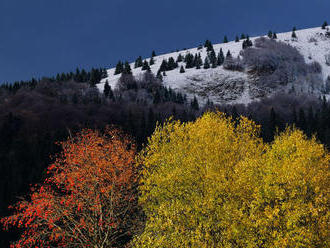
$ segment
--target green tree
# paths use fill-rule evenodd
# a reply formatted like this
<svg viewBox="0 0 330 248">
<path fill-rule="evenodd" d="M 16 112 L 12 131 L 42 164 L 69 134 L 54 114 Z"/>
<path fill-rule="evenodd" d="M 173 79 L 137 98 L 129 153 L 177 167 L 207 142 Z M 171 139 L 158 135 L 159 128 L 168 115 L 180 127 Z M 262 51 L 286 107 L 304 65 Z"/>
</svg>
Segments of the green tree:
<svg viewBox="0 0 330 248">
<path fill-rule="evenodd" d="M 291 37 L 293 38 L 297 38 L 296 31 L 296 27 L 293 27 L 292 33 Z"/>
<path fill-rule="evenodd" d="M 155 62 L 153 57 L 151 57 L 149 63 L 151 67 L 152 64 L 153 66 Z"/>
<path fill-rule="evenodd" d="M 217 58 L 217 63 L 219 66 L 223 64 L 224 62 L 224 58 L 225 60 L 224 55 L 222 48 L 220 48 L 220 51 Z"/>
<path fill-rule="evenodd" d="M 122 73 L 125 74 L 132 74 L 130 64 L 126 61 L 124 65 L 124 67 Z"/>
<path fill-rule="evenodd" d="M 268 33 L 268 36 L 271 40 L 273 37 L 273 32 L 270 30 Z"/>
<path fill-rule="evenodd" d="M 122 73 L 124 69 L 123 66 L 122 62 L 120 61 L 119 61 L 116 66 L 114 75 L 116 75 Z"/>
<path fill-rule="evenodd" d="M 211 42 L 212 41 L 206 40 L 204 46 L 206 49 L 207 47 L 207 52 L 209 52 L 213 50 L 213 46 Z"/>
<path fill-rule="evenodd" d="M 277 35 L 275 31 L 273 34 L 273 38 L 272 36 L 273 39 L 277 39 Z"/>
<path fill-rule="evenodd" d="M 150 67 L 148 62 L 146 61 L 148 60 L 144 60 L 142 68 L 142 70 L 146 70 L 150 71 Z"/>
<path fill-rule="evenodd" d="M 177 62 L 182 62 L 183 61 L 183 57 L 182 57 L 181 53 L 180 53 L 177 58 Z"/>
<path fill-rule="evenodd" d="M 232 58 L 232 56 L 230 50 L 228 50 L 226 56 L 226 58 Z"/>
<path fill-rule="evenodd" d="M 202 68 L 206 69 L 209 69 L 210 67 L 210 65 L 208 57 L 206 57 L 204 61 L 204 67 Z"/>
<path fill-rule="evenodd" d="M 136 68 L 144 66 L 143 65 L 143 61 L 141 56 L 140 56 L 136 59 L 135 64 L 134 68 L 135 67 Z"/>
<path fill-rule="evenodd" d="M 163 77 L 160 70 L 158 70 L 156 77 L 157 78 L 161 81 L 163 80 Z"/>
<path fill-rule="evenodd" d="M 109 96 L 111 89 L 111 88 L 109 84 L 107 79 L 104 86 L 104 91 L 103 92 L 105 96 L 105 97 L 109 97 Z"/>
<path fill-rule="evenodd" d="M 201 55 L 199 52 L 198 55 L 195 55 L 195 62 L 194 63 L 196 67 L 196 69 L 200 69 L 203 64 L 202 57 L 201 59 Z"/>
<path fill-rule="evenodd" d="M 193 99 L 191 102 L 191 107 L 195 110 L 199 110 L 199 104 L 197 99 L 195 95 Z"/>
<path fill-rule="evenodd" d="M 328 25 L 327 21 L 325 21 L 322 25 L 322 29 L 326 29 L 326 28 Z"/>
</svg>

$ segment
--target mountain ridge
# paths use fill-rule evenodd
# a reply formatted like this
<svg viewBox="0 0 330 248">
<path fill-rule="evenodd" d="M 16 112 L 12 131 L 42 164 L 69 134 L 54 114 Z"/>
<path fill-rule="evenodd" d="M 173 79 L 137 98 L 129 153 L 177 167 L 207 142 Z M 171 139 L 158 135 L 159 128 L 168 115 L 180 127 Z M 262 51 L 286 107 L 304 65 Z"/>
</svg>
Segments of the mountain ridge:
<svg viewBox="0 0 330 248">
<path fill-rule="evenodd" d="M 236 71 L 224 69 L 223 65 L 215 68 L 203 69 L 189 68 L 184 68 L 185 72 L 180 74 L 181 65 L 184 67 L 184 62 L 179 62 L 177 68 L 166 72 L 166 76 L 163 76 L 163 82 L 164 86 L 169 87 L 177 91 L 187 94 L 188 98 L 197 97 L 199 101 L 204 102 L 210 100 L 217 104 L 247 104 L 261 98 L 258 94 L 253 93 L 261 90 L 251 80 L 251 76 L 246 69 L 243 71 Z M 297 49 L 304 59 L 306 64 L 310 65 L 314 62 L 318 63 L 321 67 L 321 71 L 318 76 L 324 85 L 315 86 L 305 85 L 298 89 L 303 93 L 309 93 L 323 95 L 329 98 L 329 92 L 325 92 L 324 88 L 327 80 L 330 75 L 330 63 L 328 66 L 325 55 L 330 55 L 330 34 L 328 28 L 324 29 L 319 27 L 299 30 L 294 31 L 297 38 L 292 38 L 292 32 L 278 33 L 275 41 L 280 41 Z M 160 67 L 163 60 L 168 60 L 171 56 L 176 60 L 180 53 L 183 57 L 189 53 L 193 55 L 200 53 L 203 62 L 208 54 L 206 47 L 196 47 L 188 49 L 161 55 L 153 57 L 155 63 L 150 66 L 150 71 L 156 75 Z M 225 55 L 229 50 L 233 58 L 242 58 L 242 47 L 243 39 L 238 42 L 232 41 L 225 43 L 213 44 L 213 48 L 216 54 L 222 49 Z M 101 83 L 97 85 L 100 91 L 103 91 L 105 81 L 114 89 L 121 74 L 115 75 L 115 68 L 111 68 L 107 70 L 108 77 L 102 79 Z M 134 63 L 129 63 L 132 69 L 132 73 L 135 77 L 139 77 L 145 72 L 139 67 L 134 69 Z M 250 38 L 254 46 L 257 40 L 261 37 L 268 39 L 266 34 L 265 36 L 253 37 Z M 278 92 L 278 89 L 273 92 L 265 92 L 261 93 L 262 97 L 271 95 Z M 288 91 L 298 85 L 293 84 L 279 90 Z M 151 58 L 144 59 L 149 63 Z"/>
</svg>

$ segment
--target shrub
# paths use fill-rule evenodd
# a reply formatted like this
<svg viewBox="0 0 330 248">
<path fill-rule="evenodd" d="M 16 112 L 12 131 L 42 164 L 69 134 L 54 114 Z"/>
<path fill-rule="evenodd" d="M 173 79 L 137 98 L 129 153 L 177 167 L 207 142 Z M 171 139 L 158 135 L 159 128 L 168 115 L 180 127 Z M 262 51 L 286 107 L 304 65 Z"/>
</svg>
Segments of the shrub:
<svg viewBox="0 0 330 248">
<path fill-rule="evenodd" d="M 227 57 L 224 61 L 223 66 L 224 69 L 236 71 L 242 71 L 244 70 L 244 66 L 240 58 L 239 57 L 237 58 L 233 58 L 230 56 L 231 57 Z"/>
<path fill-rule="evenodd" d="M 255 48 L 250 48 L 246 49 L 241 52 L 245 66 L 249 69 L 249 73 L 259 76 L 258 84 L 265 85 L 272 87 L 282 84 L 285 85 L 296 80 L 299 77 L 305 77 L 309 73 L 319 73 L 318 70 L 314 70 L 312 69 L 322 68 L 314 64 L 310 66 L 306 64 L 304 58 L 296 48 L 284 43 L 262 37 L 255 40 Z"/>
</svg>

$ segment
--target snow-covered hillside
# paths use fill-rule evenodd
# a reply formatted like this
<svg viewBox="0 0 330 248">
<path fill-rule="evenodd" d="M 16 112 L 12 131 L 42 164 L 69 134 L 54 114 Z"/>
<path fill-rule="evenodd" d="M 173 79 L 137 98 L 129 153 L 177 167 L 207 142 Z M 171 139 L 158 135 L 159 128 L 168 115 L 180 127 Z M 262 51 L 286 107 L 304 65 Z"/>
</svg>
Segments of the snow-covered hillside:
<svg viewBox="0 0 330 248">
<path fill-rule="evenodd" d="M 179 62 L 179 67 L 171 71 L 166 71 L 166 76 L 162 77 L 164 85 L 187 94 L 189 98 L 195 95 L 202 101 L 209 99 L 215 103 L 248 103 L 257 99 L 251 93 L 252 84 L 249 75 L 246 71 L 241 72 L 223 69 L 223 66 L 207 69 L 197 69 L 193 68 L 189 69 L 185 69 L 185 73 L 179 72 L 181 66 L 186 64 L 183 62 Z M 330 53 L 330 38 L 326 34 L 327 30 L 321 29 L 321 27 L 296 31 L 297 39 L 291 38 L 292 32 L 281 33 L 277 34 L 277 41 L 282 41 L 298 49 L 303 56 L 307 64 L 311 63 L 315 61 L 321 65 L 322 69 L 322 77 L 325 82 L 330 74 L 330 65 L 327 65 L 325 56 Z M 206 48 L 201 49 L 193 48 L 172 53 L 161 55 L 154 57 L 155 64 L 151 66 L 151 71 L 156 74 L 163 60 L 172 57 L 176 60 L 180 53 L 183 57 L 188 53 L 195 54 L 200 53 L 203 61 L 207 55 Z M 225 55 L 229 49 L 234 59 L 239 55 L 242 49 L 242 45 L 243 39 L 238 42 L 233 41 L 228 43 L 214 44 L 213 47 L 217 54 L 221 47 Z M 103 90 L 106 79 L 112 88 L 115 88 L 120 75 L 114 75 L 115 68 L 107 69 L 108 77 L 102 80 L 98 87 L 102 92 Z M 142 73 L 141 67 L 134 69 L 134 62 L 131 65 L 133 75 L 137 77 Z M 321 91 L 317 91 L 313 93 L 322 95 Z M 250 39 L 254 42 L 258 37 L 254 37 Z"/>
</svg>

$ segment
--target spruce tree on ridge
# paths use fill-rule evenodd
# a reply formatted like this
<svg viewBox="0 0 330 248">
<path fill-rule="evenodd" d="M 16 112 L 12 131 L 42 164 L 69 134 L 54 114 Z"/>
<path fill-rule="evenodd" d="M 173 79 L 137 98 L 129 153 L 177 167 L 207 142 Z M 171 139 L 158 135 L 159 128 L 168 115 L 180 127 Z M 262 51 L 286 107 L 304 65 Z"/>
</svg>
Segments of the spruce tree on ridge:
<svg viewBox="0 0 330 248">
<path fill-rule="evenodd" d="M 115 72 L 114 75 L 116 75 L 122 73 L 124 69 L 123 65 L 121 61 L 119 61 L 116 66 Z M 81 75 L 83 78 L 82 72 Z"/>
<path fill-rule="evenodd" d="M 327 21 L 325 21 L 322 25 L 322 29 L 326 29 L 326 28 L 328 25 Z"/>
</svg>

